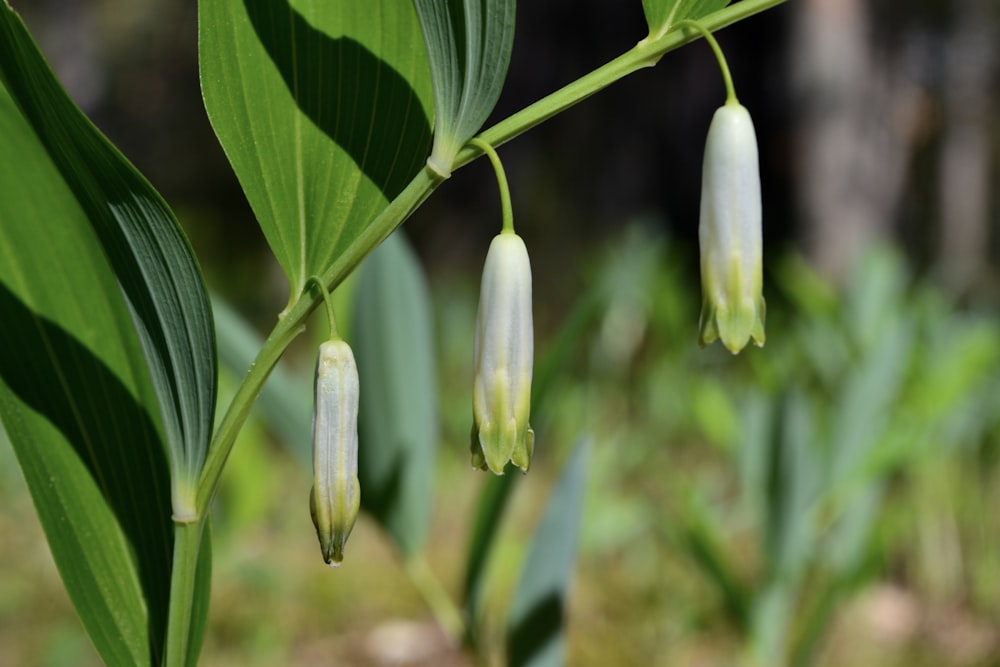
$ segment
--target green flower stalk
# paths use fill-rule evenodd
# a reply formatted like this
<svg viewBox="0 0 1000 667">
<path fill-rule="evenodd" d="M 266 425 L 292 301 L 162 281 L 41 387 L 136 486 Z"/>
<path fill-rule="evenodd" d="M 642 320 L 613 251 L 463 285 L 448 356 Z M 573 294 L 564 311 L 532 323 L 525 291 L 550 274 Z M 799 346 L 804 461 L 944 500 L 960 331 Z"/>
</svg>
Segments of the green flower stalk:
<svg viewBox="0 0 1000 667">
<path fill-rule="evenodd" d="M 522 239 L 511 230 L 505 230 L 492 240 L 484 267 L 474 341 L 475 374 L 473 399 L 472 460 L 475 467 L 501 474 L 508 460 L 526 472 L 529 467 L 534 443 L 534 434 L 528 423 L 529 418 L 533 359 L 533 329 L 531 299 L 531 271 L 527 251 Z"/>
<path fill-rule="evenodd" d="M 703 302 L 699 326 L 699 342 L 704 347 L 719 337 L 730 352 L 737 354 L 752 339 L 759 347 L 765 344 L 765 303 L 762 294 L 762 210 L 757 145 L 753 125 L 748 111 L 736 101 L 729 101 L 716 111 L 709 130 L 704 159 L 699 232 Z"/>
</svg>

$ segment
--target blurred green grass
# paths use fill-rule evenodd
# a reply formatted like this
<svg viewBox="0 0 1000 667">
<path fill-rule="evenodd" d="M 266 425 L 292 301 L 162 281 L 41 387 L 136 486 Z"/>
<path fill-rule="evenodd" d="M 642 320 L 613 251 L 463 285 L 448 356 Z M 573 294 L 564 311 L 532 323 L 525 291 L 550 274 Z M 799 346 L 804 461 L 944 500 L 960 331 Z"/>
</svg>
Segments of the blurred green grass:
<svg viewBox="0 0 1000 667">
<path fill-rule="evenodd" d="M 873 249 L 841 292 L 826 285 L 791 254 L 768 265 L 768 346 L 733 357 L 717 346 L 700 351 L 695 343 L 699 290 L 691 280 L 693 253 L 638 225 L 588 260 L 585 276 L 594 303 L 581 334 L 559 339 L 559 326 L 576 305 L 546 300 L 544 285 L 536 288 L 540 349 L 559 340 L 568 359 L 534 425 L 541 435 L 534 466 L 514 495 L 490 567 L 486 627 L 497 641 L 534 525 L 562 461 L 584 430 L 594 442 L 579 564 L 569 602 L 569 665 L 727 665 L 731 664 L 1000 665 L 1000 539 L 1000 456 L 1000 318 L 995 307 L 959 307 L 947 293 L 913 276 L 892 249 Z M 259 423 L 252 422 L 235 448 L 215 510 L 215 565 L 210 622 L 203 658 L 205 665 L 469 665 L 473 660 L 446 642 L 374 521 L 362 519 L 352 537 L 344 567 L 331 573 L 321 561 L 307 510 L 308 475 L 294 454 Z M 99 665 L 64 593 L 8 446 L 0 447 L 0 531 L 0 665 Z M 431 272 L 436 318 L 442 437 L 427 563 L 457 598 L 477 497 L 486 477 L 469 470 L 467 448 L 475 278 Z M 298 368 L 307 394 L 312 361 L 305 343 Z"/>
</svg>

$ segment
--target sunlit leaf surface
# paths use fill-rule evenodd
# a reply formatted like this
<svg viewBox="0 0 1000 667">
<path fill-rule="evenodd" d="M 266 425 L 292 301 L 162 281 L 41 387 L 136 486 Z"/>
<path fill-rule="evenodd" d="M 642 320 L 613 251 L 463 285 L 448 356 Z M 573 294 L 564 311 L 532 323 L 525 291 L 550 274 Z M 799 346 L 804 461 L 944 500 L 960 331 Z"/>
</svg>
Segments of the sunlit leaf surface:
<svg viewBox="0 0 1000 667">
<path fill-rule="evenodd" d="M 322 2 L 313 0 L 212 0 L 199 2 L 199 46 L 203 96 L 212 125 L 238 177 L 266 237 L 290 283 L 292 299 L 297 298 L 309 276 L 321 273 L 358 235 L 423 166 L 430 142 L 431 94 L 425 51 L 412 3 L 390 0 L 362 2 Z"/>
</svg>

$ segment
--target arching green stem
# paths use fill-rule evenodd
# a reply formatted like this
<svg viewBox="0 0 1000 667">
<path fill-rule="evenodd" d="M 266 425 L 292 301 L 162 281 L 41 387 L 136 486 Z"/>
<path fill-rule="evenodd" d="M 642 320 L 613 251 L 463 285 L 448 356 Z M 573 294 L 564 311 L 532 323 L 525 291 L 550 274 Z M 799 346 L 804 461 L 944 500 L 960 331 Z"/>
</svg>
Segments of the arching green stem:
<svg viewBox="0 0 1000 667">
<path fill-rule="evenodd" d="M 340 338 L 336 323 L 334 311 L 329 292 L 325 285 L 319 277 L 314 275 L 308 278 L 305 285 L 307 289 L 311 284 L 316 286 L 322 295 L 325 305 L 327 313 L 330 333 L 330 340 Z"/>
<path fill-rule="evenodd" d="M 691 28 L 701 33 L 712 49 L 718 62 L 723 77 L 727 95 L 726 100 L 726 104 L 736 104 L 738 102 L 728 65 L 720 46 L 711 32 L 698 22 L 691 20 L 681 20 L 676 25 L 681 28 Z"/>
<path fill-rule="evenodd" d="M 301 298 L 290 306 L 273 329 L 237 390 L 215 431 L 198 484 L 197 495 L 197 512 L 199 518 L 205 513 L 216 490 L 221 473 L 236 438 L 268 376 L 291 341 L 303 330 L 306 319 L 319 302 L 317 298 Z M 691 41 L 682 31 L 671 31 L 653 40 L 644 40 L 617 58 L 481 132 L 478 138 L 493 147 L 506 142 L 587 98 L 633 72 L 656 64 L 663 55 Z M 359 262 L 409 216 L 446 178 L 426 168 L 420 170 L 406 187 L 351 243 L 319 277 L 324 284 L 332 287 L 338 285 Z M 719 29 L 781 4 L 787 0 L 743 0 L 702 18 L 701 25 L 707 29 Z M 453 172 L 482 154 L 482 149 L 468 143 L 451 164 Z"/>
<path fill-rule="evenodd" d="M 236 438 L 268 376 L 291 341 L 303 330 L 306 319 L 318 304 L 318 298 L 301 298 L 289 307 L 273 329 L 241 383 L 215 431 L 198 484 L 197 495 L 197 510 L 199 518 L 203 515 L 215 493 L 221 473 Z M 655 65 L 664 54 L 693 40 L 681 31 L 671 31 L 653 40 L 644 40 L 617 58 L 481 132 L 477 138 L 495 147 L 502 144 L 569 108 L 635 71 Z M 426 167 L 420 170 L 409 184 L 352 242 L 319 277 L 324 284 L 331 287 L 338 285 L 359 262 L 409 216 L 446 178 Z M 707 29 L 719 29 L 781 4 L 787 0 L 743 0 L 702 18 L 701 25 Z M 482 154 L 482 149 L 468 143 L 451 164 L 453 172 Z"/>
<path fill-rule="evenodd" d="M 474 137 L 468 143 L 480 149 L 489 159 L 494 169 L 496 176 L 500 193 L 502 213 L 502 232 L 509 233 L 514 233 L 512 206 L 508 183 L 503 166 L 495 150 L 489 143 L 478 138 Z"/>
</svg>

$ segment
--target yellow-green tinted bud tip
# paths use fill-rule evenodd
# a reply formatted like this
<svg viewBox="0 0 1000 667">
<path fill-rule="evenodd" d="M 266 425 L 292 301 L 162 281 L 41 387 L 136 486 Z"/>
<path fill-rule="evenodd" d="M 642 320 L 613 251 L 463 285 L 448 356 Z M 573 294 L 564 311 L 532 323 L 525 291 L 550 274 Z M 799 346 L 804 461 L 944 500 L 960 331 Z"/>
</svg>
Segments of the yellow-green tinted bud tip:
<svg viewBox="0 0 1000 667">
<path fill-rule="evenodd" d="M 709 130 L 704 157 L 699 232 L 703 302 L 699 326 L 699 343 L 704 347 L 719 338 L 730 352 L 737 354 L 751 340 L 760 347 L 765 343 L 765 304 L 762 293 L 762 208 L 757 145 L 753 125 L 748 112 L 742 105 L 731 101 L 716 111 Z"/>
<path fill-rule="evenodd" d="M 359 383 L 354 356 L 349 346 L 343 340 L 337 339 L 322 343 L 317 364 L 313 424 L 313 457 L 314 479 L 310 495 L 310 510 L 325 562 L 336 567 L 343 561 L 344 547 L 357 518 L 360 506 L 360 490 L 357 474 L 357 455 L 358 441 L 357 426 Z"/>
<path fill-rule="evenodd" d="M 475 467 L 501 474 L 509 460 L 524 471 L 529 468 L 534 436 L 529 424 L 533 359 L 533 330 L 531 296 L 531 270 L 526 248 L 520 236 L 508 231 L 496 236 L 491 243 L 484 268 L 474 342 L 475 375 L 473 397 L 472 462 Z"/>
</svg>

